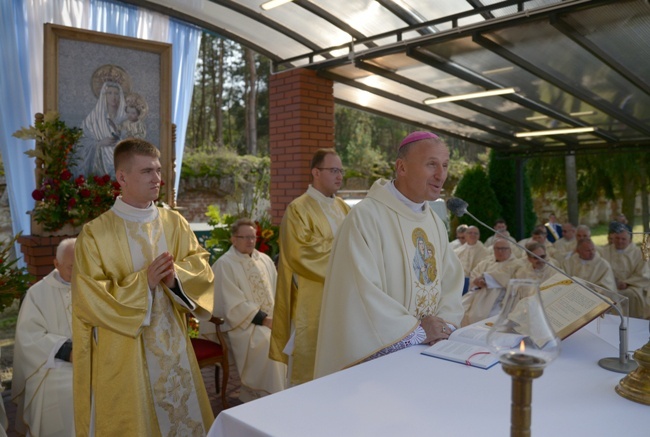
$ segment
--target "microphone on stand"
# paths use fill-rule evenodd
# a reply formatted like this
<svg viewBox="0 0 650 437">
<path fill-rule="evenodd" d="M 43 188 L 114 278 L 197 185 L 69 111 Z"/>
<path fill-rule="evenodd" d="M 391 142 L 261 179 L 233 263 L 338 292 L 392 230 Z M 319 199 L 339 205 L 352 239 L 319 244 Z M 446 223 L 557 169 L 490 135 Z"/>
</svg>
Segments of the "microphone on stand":
<svg viewBox="0 0 650 437">
<path fill-rule="evenodd" d="M 627 323 L 619 307 L 603 296 L 599 293 L 589 288 L 580 280 L 571 276 L 567 273 L 516 242 L 511 240 L 505 235 L 480 220 L 468 211 L 468 203 L 458 197 L 453 197 L 446 200 L 447 209 L 458 217 L 461 217 L 466 214 L 486 228 L 500 235 L 514 245 L 558 272 L 580 286 L 599 298 L 615 309 L 620 318 L 621 322 L 619 328 L 619 358 L 612 357 L 600 359 L 598 363 L 602 368 L 612 371 L 622 373 L 628 373 L 636 369 L 637 365 L 634 361 L 629 359 L 628 349 Z"/>
</svg>

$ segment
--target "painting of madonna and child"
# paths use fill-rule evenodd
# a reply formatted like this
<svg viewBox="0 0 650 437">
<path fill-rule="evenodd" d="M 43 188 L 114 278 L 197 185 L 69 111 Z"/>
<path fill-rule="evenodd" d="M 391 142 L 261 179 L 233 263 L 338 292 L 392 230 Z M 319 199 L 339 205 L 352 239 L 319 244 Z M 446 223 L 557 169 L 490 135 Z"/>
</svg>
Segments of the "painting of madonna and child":
<svg viewBox="0 0 650 437">
<path fill-rule="evenodd" d="M 168 64 L 164 57 L 168 45 L 112 35 L 55 26 L 49 37 L 56 41 L 45 46 L 55 52 L 56 66 L 56 81 L 51 80 L 49 86 L 56 86 L 56 93 L 48 92 L 48 78 L 46 74 L 46 107 L 59 111 L 61 119 L 68 125 L 81 128 L 83 132 L 74 157 L 74 165 L 71 169 L 75 176 L 107 175 L 114 179 L 113 149 L 118 142 L 127 138 L 145 139 L 161 149 L 161 163 L 170 159 L 163 147 L 171 148 L 171 134 L 164 131 L 163 127 L 170 129 L 170 90 L 167 75 L 162 66 Z M 88 33 L 95 38 L 85 38 Z M 149 50 L 149 45 L 153 45 L 155 50 Z M 164 116 L 169 117 L 164 124 Z"/>
</svg>

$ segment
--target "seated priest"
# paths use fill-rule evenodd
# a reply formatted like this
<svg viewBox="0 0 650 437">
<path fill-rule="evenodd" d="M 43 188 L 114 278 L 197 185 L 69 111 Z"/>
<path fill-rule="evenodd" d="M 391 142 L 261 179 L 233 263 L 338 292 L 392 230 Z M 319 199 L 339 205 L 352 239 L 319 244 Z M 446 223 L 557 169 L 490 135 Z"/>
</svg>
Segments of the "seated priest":
<svg viewBox="0 0 650 437">
<path fill-rule="evenodd" d="M 230 341 L 231 347 L 242 385 L 240 399 L 245 402 L 283 390 L 286 385 L 287 364 L 269 359 L 269 351 L 277 274 L 275 266 L 271 258 L 255 249 L 256 241 L 256 225 L 251 219 L 243 218 L 236 221 L 231 228 L 231 248 L 212 265 L 215 276 L 215 297 L 214 314 L 225 319 L 224 329 Z"/>
<path fill-rule="evenodd" d="M 73 371 L 71 355 L 72 347 L 71 310 L 71 279 L 76 239 L 71 238 L 61 241 L 57 248 L 53 271 L 29 289 L 22 303 L 17 321 L 14 351 L 14 368 L 12 387 L 12 399 L 17 404 L 15 429 L 22 434 L 43 437 L 52 437 L 75 436 L 73 409 L 73 388 L 72 375 Z"/>
<path fill-rule="evenodd" d="M 571 256 L 575 252 L 578 239 L 576 237 L 576 229 L 571 222 L 567 222 L 562 225 L 562 230 L 563 236 L 553 244 L 555 251 L 554 257 L 560 265 L 563 261 Z"/>
<path fill-rule="evenodd" d="M 484 244 L 488 249 L 494 244 L 496 240 L 499 236 L 503 236 L 506 231 L 507 233 L 507 224 L 505 220 L 500 218 L 494 222 L 493 228 L 498 232 L 488 237 Z"/>
<path fill-rule="evenodd" d="M 599 255 L 593 242 L 591 239 L 582 239 L 577 244 L 577 252 L 572 254 L 568 259 L 564 260 L 562 267 L 569 275 L 588 281 L 612 292 L 616 292 L 617 288 L 613 271 L 609 263 Z"/>
<path fill-rule="evenodd" d="M 532 252 L 543 260 L 541 260 L 527 252 L 526 253 L 526 261 L 522 260 L 519 261 L 520 265 L 518 269 L 515 271 L 514 278 L 517 279 L 533 279 L 539 281 L 540 285 L 542 283 L 558 272 L 547 264 L 557 265 L 554 261 L 547 256 L 546 248 L 545 244 L 536 241 L 532 241 L 525 246 L 528 251 Z"/>
<path fill-rule="evenodd" d="M 475 226 L 469 226 L 465 234 L 466 243 L 454 250 L 460 261 L 464 271 L 465 277 L 469 277 L 471 272 L 478 264 L 482 260 L 490 256 L 490 252 L 479 239 L 480 235 L 479 229 Z"/>
<path fill-rule="evenodd" d="M 498 236 L 492 246 L 493 255 L 480 262 L 472 271 L 470 275 L 470 291 L 463 296 L 463 305 L 465 312 L 461 325 L 465 326 L 498 314 L 501 308 L 501 304 L 509 281 L 519 266 L 519 260 L 512 255 L 511 244 L 505 239 Z"/>
<path fill-rule="evenodd" d="M 450 242 L 449 247 L 454 250 L 458 248 L 464 244 L 465 242 L 465 232 L 467 231 L 468 227 L 466 224 L 462 224 L 456 227 L 456 239 Z"/>
<path fill-rule="evenodd" d="M 611 224 L 613 239 L 613 243 L 601 249 L 601 255 L 611 265 L 615 278 L 618 292 L 629 299 L 629 316 L 639 318 L 650 318 L 650 264 L 643 259 L 641 249 L 632 243 L 630 230 L 622 223 Z"/>
</svg>

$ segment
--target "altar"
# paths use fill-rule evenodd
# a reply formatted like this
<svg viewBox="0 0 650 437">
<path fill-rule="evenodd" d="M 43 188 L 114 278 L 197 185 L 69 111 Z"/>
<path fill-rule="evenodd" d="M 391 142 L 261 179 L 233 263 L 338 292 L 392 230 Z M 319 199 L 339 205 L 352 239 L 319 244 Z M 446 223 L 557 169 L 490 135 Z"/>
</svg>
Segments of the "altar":
<svg viewBox="0 0 650 437">
<path fill-rule="evenodd" d="M 316 436 L 392 437 L 397 435 L 466 436 L 470 435 L 497 436 L 509 435 L 511 379 L 498 365 L 486 370 L 421 355 L 424 346 L 415 346 L 249 403 L 221 411 L 207 435 L 211 437 Z M 624 432 L 643 436 L 650 427 L 650 407 L 630 401 L 617 395 L 614 388 L 625 375 L 601 369 L 597 363 L 600 358 L 618 356 L 618 317 L 608 316 L 595 320 L 563 341 L 560 355 L 533 384 L 532 423 L 531 433 L 535 436 L 585 435 L 617 435 Z M 648 342 L 648 320 L 629 319 L 629 350 L 634 350 Z"/>
</svg>

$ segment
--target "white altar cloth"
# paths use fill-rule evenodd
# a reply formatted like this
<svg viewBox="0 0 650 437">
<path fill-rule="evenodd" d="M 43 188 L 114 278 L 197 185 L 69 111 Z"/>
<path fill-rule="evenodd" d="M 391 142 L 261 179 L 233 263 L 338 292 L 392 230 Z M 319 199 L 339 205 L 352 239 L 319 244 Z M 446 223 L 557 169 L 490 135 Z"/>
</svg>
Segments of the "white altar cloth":
<svg viewBox="0 0 650 437">
<path fill-rule="evenodd" d="M 411 435 L 425 436 L 509 436 L 511 379 L 498 365 L 486 370 L 421 355 L 424 346 L 415 346 L 249 403 L 221 411 L 208 433 L 209 437 L 260 437 L 264 436 L 295 437 L 341 436 L 368 437 Z M 590 324 L 563 341 L 560 355 L 533 384 L 532 423 L 532 436 L 593 435 L 646 435 L 650 427 L 650 407 L 630 401 L 617 395 L 614 388 L 624 375 L 602 369 L 596 364 L 600 358 L 618 356 L 618 317 L 608 316 Z M 629 336 L 629 350 L 636 350 L 648 341 L 648 321 L 630 319 Z"/>
</svg>

